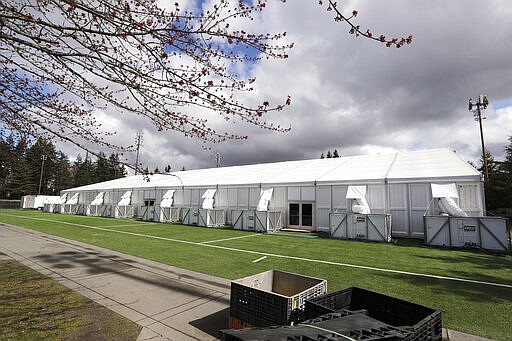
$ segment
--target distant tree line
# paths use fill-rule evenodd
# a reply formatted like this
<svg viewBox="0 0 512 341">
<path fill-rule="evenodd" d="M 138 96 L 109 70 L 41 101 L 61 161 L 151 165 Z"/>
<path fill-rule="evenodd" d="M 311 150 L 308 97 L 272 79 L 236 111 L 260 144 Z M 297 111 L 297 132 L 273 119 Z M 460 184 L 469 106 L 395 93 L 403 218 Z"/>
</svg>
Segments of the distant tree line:
<svg viewBox="0 0 512 341">
<path fill-rule="evenodd" d="M 72 164 L 68 156 L 61 151 L 57 151 L 51 141 L 41 138 L 35 141 L 23 138 L 16 138 L 11 135 L 5 136 L 0 134 L 0 198 L 17 199 L 24 195 L 34 195 L 38 194 L 49 195 L 58 195 L 61 190 L 65 189 L 118 178 L 126 176 L 126 171 L 119 159 L 119 154 L 112 154 L 108 157 L 103 153 L 99 153 L 94 162 L 87 154 L 83 157 L 79 154 Z"/>
<path fill-rule="evenodd" d="M 508 209 L 507 215 L 512 215 L 512 135 L 508 139 L 509 143 L 505 149 L 505 159 L 502 161 L 496 161 L 491 153 L 487 149 L 486 155 L 488 166 L 488 179 L 485 184 L 486 207 L 488 211 L 496 211 L 497 214 L 503 214 L 499 209 Z M 483 159 L 480 157 L 480 165 L 477 169 L 483 173 Z"/>
<path fill-rule="evenodd" d="M 332 151 L 332 154 L 330 150 L 328 150 L 326 155 L 325 156 L 323 152 L 320 157 L 321 159 L 330 158 L 339 158 L 340 156 L 337 150 L 338 149 L 334 149 L 333 153 Z"/>
</svg>

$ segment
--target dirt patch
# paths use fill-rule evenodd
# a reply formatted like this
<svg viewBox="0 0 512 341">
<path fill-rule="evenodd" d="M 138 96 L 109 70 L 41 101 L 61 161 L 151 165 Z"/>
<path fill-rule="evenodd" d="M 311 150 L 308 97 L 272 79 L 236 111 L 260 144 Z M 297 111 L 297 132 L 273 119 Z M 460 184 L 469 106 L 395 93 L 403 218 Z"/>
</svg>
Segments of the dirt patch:
<svg viewBox="0 0 512 341">
<path fill-rule="evenodd" d="M 0 301 L 2 305 L 0 312 L 0 340 L 71 340 L 75 341 L 90 340 L 136 340 L 142 327 L 48 278 L 16 261 L 0 258 Z"/>
</svg>

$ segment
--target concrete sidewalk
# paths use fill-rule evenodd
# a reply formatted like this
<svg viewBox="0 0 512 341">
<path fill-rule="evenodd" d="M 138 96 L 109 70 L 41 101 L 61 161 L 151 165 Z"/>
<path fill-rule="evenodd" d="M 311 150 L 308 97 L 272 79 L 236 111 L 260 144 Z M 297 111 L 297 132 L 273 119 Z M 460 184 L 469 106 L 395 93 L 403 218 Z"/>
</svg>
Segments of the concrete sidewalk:
<svg viewBox="0 0 512 341">
<path fill-rule="evenodd" d="M 0 223 L 0 251 L 12 258 L 53 279 L 144 327 L 138 340 L 216 340 L 221 337 L 219 330 L 228 328 L 230 284 L 229 280 L 190 271 L 83 243 L 54 236 L 23 228 Z M 487 339 L 443 329 L 443 339 L 454 341 L 470 340 L 475 341 L 483 341 Z"/>
<path fill-rule="evenodd" d="M 87 244 L 0 223 L 0 251 L 12 258 L 80 293 L 144 327 L 138 340 L 216 340 L 221 337 L 218 330 L 228 328 L 230 281 L 170 266 Z"/>
</svg>

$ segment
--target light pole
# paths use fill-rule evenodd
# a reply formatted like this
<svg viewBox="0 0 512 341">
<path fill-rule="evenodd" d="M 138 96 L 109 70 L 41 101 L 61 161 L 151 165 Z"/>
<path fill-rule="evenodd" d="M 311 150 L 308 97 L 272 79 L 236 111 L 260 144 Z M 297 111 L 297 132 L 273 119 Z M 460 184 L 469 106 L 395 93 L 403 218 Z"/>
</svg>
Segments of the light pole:
<svg viewBox="0 0 512 341">
<path fill-rule="evenodd" d="M 139 151 L 143 141 L 143 134 L 139 132 L 138 132 L 136 136 L 136 157 L 135 170 L 135 174 L 136 176 L 139 168 Z"/>
<path fill-rule="evenodd" d="M 42 155 L 41 158 L 42 161 L 41 166 L 40 178 L 39 185 L 38 194 L 41 194 L 42 181 L 43 175 L 44 163 L 47 159 L 47 157 L 46 155 Z"/>
<path fill-rule="evenodd" d="M 488 167 L 484 139 L 482 123 L 482 119 L 485 119 L 485 117 L 482 118 L 481 108 L 486 109 L 489 103 L 486 95 L 480 95 L 476 103 L 472 103 L 472 99 L 470 97 L 468 104 L 468 110 L 472 112 L 474 116 L 474 120 L 479 122 L 480 132 L 481 145 L 482 149 L 482 155 L 484 166 L 484 179 L 487 183 L 488 177 Z M 474 106 L 477 109 L 473 109 Z"/>
</svg>

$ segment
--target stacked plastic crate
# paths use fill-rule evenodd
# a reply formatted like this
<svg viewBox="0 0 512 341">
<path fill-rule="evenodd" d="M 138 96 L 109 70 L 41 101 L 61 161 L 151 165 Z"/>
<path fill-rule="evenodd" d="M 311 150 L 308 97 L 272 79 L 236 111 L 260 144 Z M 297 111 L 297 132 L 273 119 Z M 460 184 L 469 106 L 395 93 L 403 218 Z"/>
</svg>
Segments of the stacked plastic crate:
<svg viewBox="0 0 512 341">
<path fill-rule="evenodd" d="M 433 341 L 438 341 L 442 340 L 441 312 L 428 307 L 356 287 L 349 287 L 336 292 L 308 299 L 305 304 L 305 316 L 309 319 L 292 326 L 276 326 L 269 328 L 251 328 L 236 330 L 222 330 L 223 340 L 227 341 L 250 340 L 332 340 L 365 340 L 369 341 L 382 340 Z"/>
<path fill-rule="evenodd" d="M 247 326 L 261 327 L 279 325 L 286 325 L 304 318 L 304 309 L 306 300 L 325 294 L 327 290 L 327 284 L 326 280 L 296 274 L 275 270 L 270 270 L 265 272 L 233 281 L 231 285 L 230 328 L 234 329 Z"/>
</svg>

